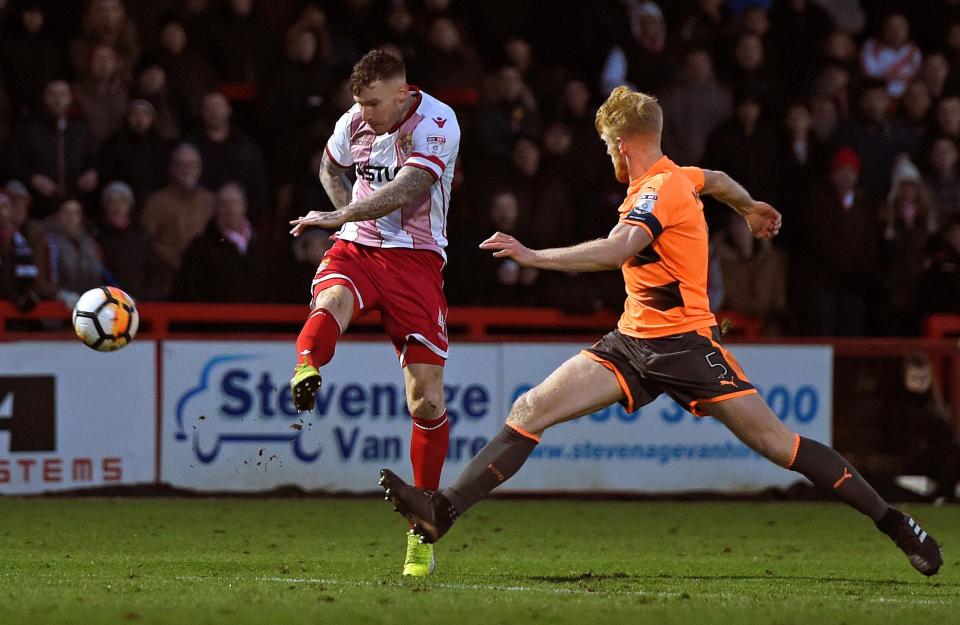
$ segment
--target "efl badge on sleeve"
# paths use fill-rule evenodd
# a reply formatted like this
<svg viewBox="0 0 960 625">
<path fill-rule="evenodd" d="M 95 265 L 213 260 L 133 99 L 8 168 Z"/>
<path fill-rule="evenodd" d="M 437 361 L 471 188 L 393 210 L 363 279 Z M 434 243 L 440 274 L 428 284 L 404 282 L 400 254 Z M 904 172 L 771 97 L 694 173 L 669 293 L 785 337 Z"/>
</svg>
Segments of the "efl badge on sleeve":
<svg viewBox="0 0 960 625">
<path fill-rule="evenodd" d="M 439 135 L 435 135 L 431 136 L 428 136 L 426 140 L 429 152 L 434 155 L 438 155 L 442 149 L 446 141 L 446 137 Z"/>
<path fill-rule="evenodd" d="M 632 211 L 632 213 L 640 214 L 653 213 L 656 201 L 658 198 L 658 194 L 654 193 L 646 193 L 640 195 L 636 204 Z"/>
</svg>

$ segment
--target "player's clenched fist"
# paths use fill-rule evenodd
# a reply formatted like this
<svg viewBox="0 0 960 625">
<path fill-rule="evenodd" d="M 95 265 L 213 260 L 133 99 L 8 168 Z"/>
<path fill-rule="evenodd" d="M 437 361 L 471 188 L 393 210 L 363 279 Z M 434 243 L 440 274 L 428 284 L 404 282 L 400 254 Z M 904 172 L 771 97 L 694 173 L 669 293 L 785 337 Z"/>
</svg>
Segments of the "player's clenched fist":
<svg viewBox="0 0 960 625">
<path fill-rule="evenodd" d="M 768 203 L 760 201 L 755 201 L 749 214 L 745 216 L 747 222 L 754 237 L 760 239 L 772 238 L 779 233 L 782 223 L 782 215 Z"/>
<path fill-rule="evenodd" d="M 494 251 L 493 256 L 499 258 L 503 258 L 507 257 L 512 258 L 518 263 L 522 265 L 531 265 L 537 253 L 522 244 L 512 236 L 499 232 L 497 232 L 478 246 L 482 249 Z"/>
<path fill-rule="evenodd" d="M 289 232 L 294 236 L 299 236 L 307 227 L 318 227 L 328 229 L 336 229 L 343 225 L 344 221 L 342 211 L 311 211 L 305 216 L 303 216 L 289 222 L 294 226 Z"/>
</svg>

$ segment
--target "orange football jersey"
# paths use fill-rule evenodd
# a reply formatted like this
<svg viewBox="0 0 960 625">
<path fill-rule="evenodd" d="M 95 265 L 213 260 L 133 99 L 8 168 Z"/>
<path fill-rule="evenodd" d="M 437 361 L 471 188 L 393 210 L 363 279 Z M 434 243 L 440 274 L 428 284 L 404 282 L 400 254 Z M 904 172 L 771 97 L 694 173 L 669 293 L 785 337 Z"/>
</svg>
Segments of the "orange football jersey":
<svg viewBox="0 0 960 625">
<path fill-rule="evenodd" d="M 624 312 L 618 324 L 619 332 L 639 338 L 653 338 L 714 326 L 717 322 L 710 310 L 707 292 L 708 260 L 708 230 L 698 192 L 704 184 L 703 170 L 695 167 L 680 167 L 663 155 L 642 175 L 630 183 L 627 196 L 619 210 L 621 223 L 645 228 L 654 240 L 649 246 L 622 265 L 627 295 Z"/>
</svg>

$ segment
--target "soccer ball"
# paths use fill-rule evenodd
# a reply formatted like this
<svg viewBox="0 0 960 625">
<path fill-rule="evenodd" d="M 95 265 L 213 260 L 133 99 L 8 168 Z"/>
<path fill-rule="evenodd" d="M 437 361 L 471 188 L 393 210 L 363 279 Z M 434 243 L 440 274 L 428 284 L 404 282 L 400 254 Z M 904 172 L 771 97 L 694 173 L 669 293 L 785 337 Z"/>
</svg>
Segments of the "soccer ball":
<svg viewBox="0 0 960 625">
<path fill-rule="evenodd" d="M 72 319 L 76 334 L 84 344 L 95 350 L 103 352 L 118 350 L 131 342 L 136 335 L 139 325 L 139 317 L 134 299 L 117 287 L 99 287 L 88 291 L 79 298 L 73 310 Z"/>
</svg>

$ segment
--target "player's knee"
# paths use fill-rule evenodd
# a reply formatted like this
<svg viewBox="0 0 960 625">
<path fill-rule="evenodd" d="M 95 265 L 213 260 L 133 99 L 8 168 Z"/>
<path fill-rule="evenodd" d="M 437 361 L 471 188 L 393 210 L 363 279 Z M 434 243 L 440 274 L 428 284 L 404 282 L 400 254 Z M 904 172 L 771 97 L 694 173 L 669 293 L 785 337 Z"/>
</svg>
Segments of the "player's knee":
<svg viewBox="0 0 960 625">
<path fill-rule="evenodd" d="M 342 329 L 344 331 L 352 319 L 354 314 L 354 295 L 348 288 L 337 285 L 319 292 L 313 300 L 311 310 L 323 309 L 327 311 L 336 318 Z"/>
<path fill-rule="evenodd" d="M 515 400 L 512 406 L 507 422 L 517 425 L 529 431 L 540 431 L 538 420 L 541 415 L 536 397 L 532 391 L 527 391 Z"/>
<path fill-rule="evenodd" d="M 409 412 L 414 418 L 426 420 L 434 419 L 440 416 L 441 412 L 441 401 L 438 393 L 420 384 L 414 384 L 408 389 L 407 398 L 407 404 Z"/>
<path fill-rule="evenodd" d="M 354 298 L 352 292 L 344 286 L 336 285 L 318 292 L 313 302 L 313 309 L 323 308 L 335 314 L 348 311 L 352 311 Z"/>
<path fill-rule="evenodd" d="M 331 288 L 318 294 L 313 303 L 312 310 L 323 309 L 334 312 L 344 307 L 344 297 L 342 293 L 331 292 Z"/>
<path fill-rule="evenodd" d="M 779 465 L 785 467 L 789 464 L 792 454 L 792 448 L 793 444 L 792 437 L 785 438 L 780 430 L 769 429 L 758 433 L 754 440 L 754 449 L 766 458 Z"/>
</svg>

